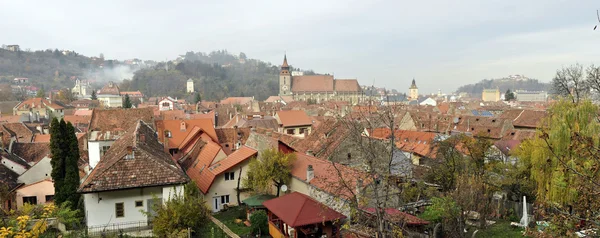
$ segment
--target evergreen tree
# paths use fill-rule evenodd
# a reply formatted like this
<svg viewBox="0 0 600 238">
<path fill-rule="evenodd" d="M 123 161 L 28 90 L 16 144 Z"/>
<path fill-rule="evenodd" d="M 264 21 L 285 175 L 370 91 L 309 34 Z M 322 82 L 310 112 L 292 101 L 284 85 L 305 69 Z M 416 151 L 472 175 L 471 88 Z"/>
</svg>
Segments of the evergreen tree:
<svg viewBox="0 0 600 238">
<path fill-rule="evenodd" d="M 91 99 L 93 100 L 97 100 L 97 97 L 96 92 L 94 89 L 91 94 Z"/>
<path fill-rule="evenodd" d="M 132 103 L 128 95 L 126 94 L 124 98 L 123 107 L 124 108 L 132 108 Z"/>
<path fill-rule="evenodd" d="M 41 89 L 39 89 L 36 94 L 36 97 L 41 98 L 45 98 L 45 92 L 43 88 Z"/>
<path fill-rule="evenodd" d="M 66 132 L 65 136 L 66 142 L 65 144 L 68 146 L 67 151 L 65 158 L 65 175 L 63 187 L 63 191 L 66 196 L 66 201 L 70 202 L 71 208 L 76 209 L 80 199 L 80 194 L 77 193 L 77 190 L 80 184 L 79 169 L 78 167 L 79 153 L 78 143 L 74 127 L 69 121 L 66 125 Z"/>
<path fill-rule="evenodd" d="M 195 101 L 196 105 L 197 103 L 201 102 L 201 96 L 199 92 L 197 94 L 196 92 Z"/>
<path fill-rule="evenodd" d="M 509 89 L 508 89 L 505 94 L 505 101 L 507 101 L 514 100 L 515 98 L 515 96 L 513 92 Z"/>
<path fill-rule="evenodd" d="M 50 143 L 50 150 L 52 158 L 51 161 L 51 165 L 52 169 L 51 176 L 54 182 L 55 191 L 55 195 L 54 199 L 57 204 L 60 204 L 66 200 L 65 192 L 64 194 L 63 190 L 63 186 L 65 177 L 65 157 L 66 151 L 64 151 L 64 146 L 66 142 L 63 132 L 64 125 L 62 126 L 60 125 L 65 123 L 61 119 L 60 123 L 57 118 L 53 118 L 51 123 L 50 132 L 51 136 Z"/>
<path fill-rule="evenodd" d="M 54 182 L 55 191 L 55 195 L 54 199 L 56 204 L 61 204 L 68 201 L 72 209 L 76 209 L 80 199 L 80 196 L 77 192 L 80 182 L 79 171 L 78 167 L 79 153 L 77 138 L 75 134 L 75 130 L 71 123 L 67 123 L 63 120 L 58 121 L 58 119 L 53 118 L 50 129 L 51 135 L 50 146 L 52 158 L 51 163 L 52 169 L 51 176 Z"/>
</svg>

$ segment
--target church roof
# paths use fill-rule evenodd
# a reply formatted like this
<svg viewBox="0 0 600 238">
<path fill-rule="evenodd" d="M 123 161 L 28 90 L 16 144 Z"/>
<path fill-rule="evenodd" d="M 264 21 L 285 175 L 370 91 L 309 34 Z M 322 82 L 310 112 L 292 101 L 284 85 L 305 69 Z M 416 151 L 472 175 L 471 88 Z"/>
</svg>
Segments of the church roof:
<svg viewBox="0 0 600 238">
<path fill-rule="evenodd" d="M 284 60 L 282 66 L 281 65 L 282 68 L 289 67 L 288 63 L 287 62 L 287 58 L 285 54 L 284 56 Z"/>
<path fill-rule="evenodd" d="M 332 75 L 305 75 L 303 76 L 296 76 L 292 77 L 292 85 L 291 92 L 334 92 L 334 80 Z"/>
<path fill-rule="evenodd" d="M 335 79 L 335 91 L 340 92 L 356 92 L 360 91 L 360 87 L 356 79 Z"/>
<path fill-rule="evenodd" d="M 413 77 L 412 83 L 410 89 L 417 89 L 416 83 L 414 78 Z"/>
</svg>

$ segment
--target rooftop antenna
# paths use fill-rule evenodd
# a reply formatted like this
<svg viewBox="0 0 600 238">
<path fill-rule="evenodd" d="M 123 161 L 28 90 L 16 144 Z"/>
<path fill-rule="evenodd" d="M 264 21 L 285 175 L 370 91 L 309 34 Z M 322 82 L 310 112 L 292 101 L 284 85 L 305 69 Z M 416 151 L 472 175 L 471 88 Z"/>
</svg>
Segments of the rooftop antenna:
<svg viewBox="0 0 600 238">
<path fill-rule="evenodd" d="M 599 14 L 597 9 L 596 11 L 596 16 L 598 19 L 598 23 L 600 23 L 600 12 Z M 595 31 L 597 27 L 598 29 L 598 25 L 595 25 L 594 28 Z"/>
</svg>

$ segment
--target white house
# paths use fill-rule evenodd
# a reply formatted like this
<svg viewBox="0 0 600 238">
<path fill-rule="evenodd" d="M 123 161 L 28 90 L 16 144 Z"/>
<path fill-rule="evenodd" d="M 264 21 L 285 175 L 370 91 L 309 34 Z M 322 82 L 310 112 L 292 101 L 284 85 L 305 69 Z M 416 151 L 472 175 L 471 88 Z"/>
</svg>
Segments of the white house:
<svg viewBox="0 0 600 238">
<path fill-rule="evenodd" d="M 210 139 L 210 137 L 205 137 L 200 134 L 193 139 L 194 143 L 186 143 L 182 145 L 182 152 L 186 154 L 181 160 L 183 167 L 188 175 L 196 184 L 204 196 L 207 204 L 214 212 L 220 211 L 224 205 L 234 206 L 238 204 L 237 190 L 238 180 L 245 178 L 248 170 L 248 166 L 250 159 L 256 156 L 258 151 L 246 146 L 241 147 L 230 154 L 226 155 L 220 145 Z M 248 197 L 248 194 L 241 192 L 239 200 L 241 201 Z"/>
<path fill-rule="evenodd" d="M 195 91 L 194 88 L 194 83 L 192 79 L 191 78 L 187 80 L 186 85 L 186 92 L 189 93 L 193 93 Z"/>
<path fill-rule="evenodd" d="M 183 195 L 183 185 L 190 180 L 182 169 L 174 162 L 169 154 L 163 150 L 163 146 L 158 140 L 156 133 L 149 125 L 140 120 L 114 143 L 80 186 L 78 192 L 83 194 L 87 225 L 90 232 L 100 229 L 120 229 L 130 227 L 145 227 L 152 218 L 154 205 L 168 200 L 174 197 Z M 145 213 L 151 214 L 146 217 Z"/>
<path fill-rule="evenodd" d="M 166 97 L 159 101 L 159 109 L 160 111 L 173 110 L 178 109 L 179 106 L 177 100 L 170 97 Z"/>
<path fill-rule="evenodd" d="M 122 107 L 123 99 L 120 94 L 120 91 L 118 86 L 112 82 L 109 82 L 108 84 L 104 86 L 100 91 L 99 89 L 97 97 L 101 105 L 106 108 L 117 108 Z"/>
</svg>

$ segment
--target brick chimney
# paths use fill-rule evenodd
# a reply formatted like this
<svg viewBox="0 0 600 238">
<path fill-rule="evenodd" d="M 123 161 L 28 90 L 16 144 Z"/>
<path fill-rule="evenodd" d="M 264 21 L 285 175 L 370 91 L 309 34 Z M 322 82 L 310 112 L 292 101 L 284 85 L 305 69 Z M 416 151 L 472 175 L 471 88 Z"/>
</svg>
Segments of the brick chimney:
<svg viewBox="0 0 600 238">
<path fill-rule="evenodd" d="M 312 165 L 308 165 L 307 169 L 307 173 L 306 180 L 309 184 L 310 182 L 314 177 L 314 170 Z"/>
<path fill-rule="evenodd" d="M 180 130 L 182 131 L 186 131 L 186 125 L 185 121 L 181 121 L 180 126 Z"/>
</svg>

